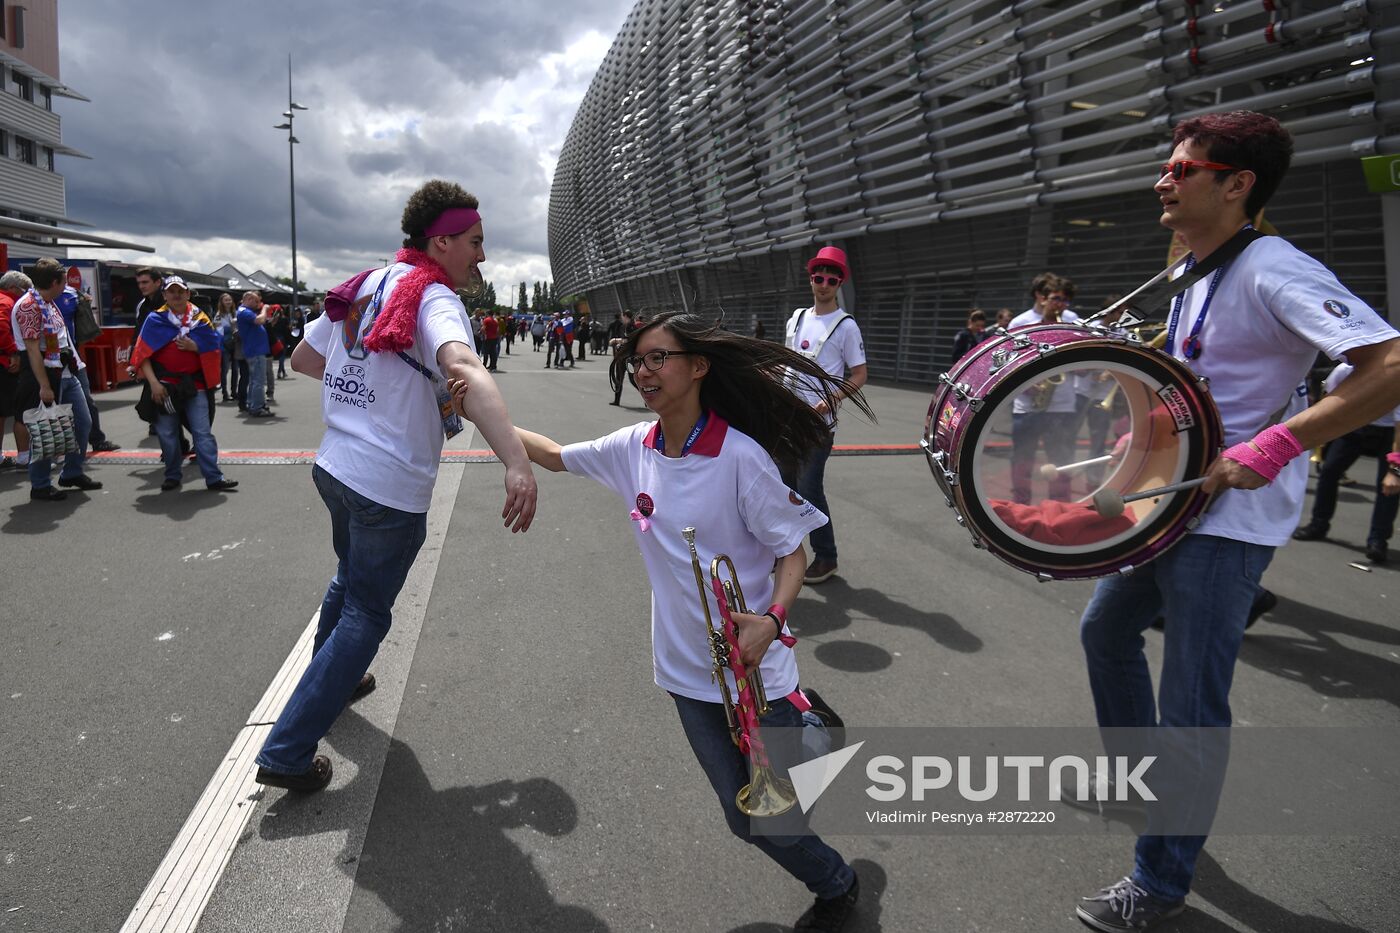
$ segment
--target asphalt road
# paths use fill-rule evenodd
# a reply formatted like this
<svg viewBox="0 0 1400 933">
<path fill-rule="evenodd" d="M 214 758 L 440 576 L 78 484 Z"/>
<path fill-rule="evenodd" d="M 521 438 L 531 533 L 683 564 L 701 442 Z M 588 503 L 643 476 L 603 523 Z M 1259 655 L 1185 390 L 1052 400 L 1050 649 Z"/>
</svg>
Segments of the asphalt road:
<svg viewBox="0 0 1400 933">
<path fill-rule="evenodd" d="M 577 477 L 540 473 L 540 512 L 530 533 L 513 536 L 501 528 L 502 472 L 498 464 L 463 462 L 443 467 L 435 527 L 375 668 L 380 689 L 342 716 L 326 742 L 338 774 L 328 792 L 298 799 L 273 790 L 261 796 L 200 925 L 200 931 L 639 930 L 768 932 L 789 926 L 809 901 L 803 888 L 729 836 L 666 698 L 650 681 L 646 582 L 624 509 L 604 489 Z M 276 420 L 248 422 L 223 405 L 214 426 L 237 492 L 206 493 L 192 464 L 182 492 L 160 494 L 160 466 L 97 458 L 90 471 L 106 488 L 59 504 L 29 503 L 21 474 L 0 472 L 0 524 L 9 638 L 0 660 L 0 929 L 41 933 L 119 930 L 236 736 L 317 608 L 332 567 L 327 521 L 304 462 L 240 463 L 244 451 L 311 451 L 321 435 L 315 381 L 279 381 Z M 917 455 L 833 457 L 827 475 L 841 555 L 839 577 L 804 592 L 792 614 L 803 675 L 853 722 L 869 725 L 1085 725 L 1094 722 L 1075 626 L 1090 584 L 1041 584 L 970 547 Z M 1238 724 L 1394 726 L 1400 723 L 1400 573 L 1393 565 L 1357 571 L 1371 493 L 1345 489 L 1331 541 L 1282 548 L 1265 578 L 1280 605 L 1247 635 L 1232 695 Z M 831 840 L 863 874 L 858 931 L 1078 931 L 1073 902 L 1131 870 L 1131 839 L 1109 832 L 1073 836 L 859 835 Z M 1399 928 L 1397 825 L 1368 836 L 1215 836 L 1205 850 L 1188 912 L 1166 930 L 1352 933 Z M 529 350 L 505 359 L 498 379 L 516 422 L 564 441 L 589 438 L 647 416 L 631 392 L 613 408 L 601 361 L 552 372 Z M 915 444 L 921 432 L 928 390 L 872 387 L 879 424 L 843 423 L 841 444 Z M 155 448 L 131 410 L 134 388 L 98 396 L 105 428 L 128 452 Z M 448 446 L 458 450 L 484 446 L 470 432 Z"/>
</svg>

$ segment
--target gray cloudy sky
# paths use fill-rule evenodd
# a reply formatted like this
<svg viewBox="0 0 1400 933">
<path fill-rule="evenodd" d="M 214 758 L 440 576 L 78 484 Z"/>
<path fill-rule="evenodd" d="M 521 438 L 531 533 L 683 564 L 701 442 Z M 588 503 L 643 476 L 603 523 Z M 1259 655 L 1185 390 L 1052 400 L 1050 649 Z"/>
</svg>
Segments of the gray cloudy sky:
<svg viewBox="0 0 1400 933">
<path fill-rule="evenodd" d="M 66 177 L 68 214 L 107 235 L 155 246 L 157 263 L 208 271 L 228 261 L 246 271 L 290 274 L 287 132 L 273 129 L 287 103 L 287 54 L 293 55 L 294 99 L 310 109 L 296 116 L 296 179 L 299 276 L 321 289 L 393 254 L 401 238 L 398 219 L 407 194 L 430 176 L 459 181 L 481 199 L 488 257 L 482 273 L 503 293 L 517 282 L 549 279 L 546 230 L 549 185 L 560 147 L 583 94 L 634 0 L 523 0 L 486 4 L 424 0 L 375 3 L 364 0 L 240 0 L 234 3 L 60 0 L 61 79 L 92 103 L 55 98 L 66 143 L 94 157 L 90 161 L 60 156 L 58 170 Z M 147 253 L 74 250 L 71 255 L 150 262 Z"/>
</svg>

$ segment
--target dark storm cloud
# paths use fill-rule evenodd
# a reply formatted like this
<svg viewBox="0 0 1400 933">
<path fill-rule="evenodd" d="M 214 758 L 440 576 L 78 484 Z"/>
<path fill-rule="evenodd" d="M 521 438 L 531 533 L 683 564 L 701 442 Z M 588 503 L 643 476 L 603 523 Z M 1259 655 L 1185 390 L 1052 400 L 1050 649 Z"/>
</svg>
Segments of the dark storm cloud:
<svg viewBox="0 0 1400 933">
<path fill-rule="evenodd" d="M 477 105 L 505 81 L 528 73 L 542 57 L 562 51 L 590 29 L 614 35 L 630 6 L 629 0 L 522 1 L 482 7 L 426 1 L 385 4 L 343 2 L 131 3 L 65 0 L 60 9 L 62 79 L 92 102 L 58 101 L 66 143 L 95 157 L 92 161 L 64 159 L 69 215 L 100 228 L 140 236 L 221 237 L 279 244 L 287 238 L 287 133 L 273 129 L 286 103 L 286 53 L 294 55 L 295 97 L 310 109 L 296 115 L 297 243 L 304 254 L 383 256 L 398 240 L 398 216 L 407 193 L 429 176 L 456 179 L 482 198 L 490 246 L 523 253 L 544 253 L 548 181 L 538 159 L 540 151 L 557 152 L 572 111 L 547 100 L 545 119 L 563 124 L 542 132 L 479 121 Z M 564 66 L 559 81 L 581 92 L 592 71 Z"/>
</svg>

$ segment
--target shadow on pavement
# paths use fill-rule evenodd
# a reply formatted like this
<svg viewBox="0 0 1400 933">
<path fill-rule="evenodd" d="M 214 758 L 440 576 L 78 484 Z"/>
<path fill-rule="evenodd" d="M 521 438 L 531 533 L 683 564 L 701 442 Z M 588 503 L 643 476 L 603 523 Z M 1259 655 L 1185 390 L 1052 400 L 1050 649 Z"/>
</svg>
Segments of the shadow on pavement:
<svg viewBox="0 0 1400 933">
<path fill-rule="evenodd" d="M 1272 933 L 1368 933 L 1366 929 L 1332 919 L 1294 913 L 1254 893 L 1230 878 L 1207 850 L 1203 850 L 1198 858 L 1192 893 L 1211 904 L 1219 910 L 1256 930 L 1266 930 Z M 1236 929 L 1190 909 L 1178 921 L 1181 931 L 1231 930 Z"/>
<path fill-rule="evenodd" d="M 800 634 L 818 636 L 849 627 L 856 613 L 882 624 L 911 628 L 925 633 L 941 646 L 962 653 L 975 653 L 983 648 L 983 641 L 955 619 L 945 614 L 917 609 L 905 603 L 892 599 L 881 591 L 873 588 L 853 589 L 843 578 L 836 576 L 816 588 L 827 603 L 819 608 L 813 603 L 806 603 L 799 619 L 794 619 L 794 629 Z M 803 595 L 808 595 L 809 589 L 803 589 Z"/>
<path fill-rule="evenodd" d="M 7 534 L 22 534 L 31 535 L 42 534 L 55 530 L 83 504 L 88 501 L 88 495 L 72 490 L 62 490 L 68 493 L 67 498 L 58 502 L 25 500 L 11 508 L 9 519 L 0 528 L 0 532 Z M 27 475 L 23 482 L 25 489 L 29 488 Z"/>
<path fill-rule="evenodd" d="M 1400 707 L 1400 664 L 1377 655 L 1350 648 L 1334 635 L 1384 646 L 1400 646 L 1400 632 L 1388 627 L 1352 618 L 1280 597 L 1269 617 L 1274 622 L 1298 631 L 1303 635 L 1269 633 L 1275 626 L 1252 628 L 1245 640 L 1238 659 L 1252 667 L 1307 686 L 1322 696 L 1352 699 L 1380 699 Z"/>
<path fill-rule="evenodd" d="M 861 887 L 859 901 L 845 928 L 845 933 L 881 933 L 883 927 L 880 921 L 883 908 L 881 902 L 888 883 L 886 870 L 876 862 L 858 858 L 851 863 L 859 878 Z M 733 928 L 729 933 L 790 933 L 793 927 L 765 922 L 756 922 Z"/>
<path fill-rule="evenodd" d="M 584 908 L 556 903 L 533 859 L 511 840 L 507 831 L 528 827 L 547 836 L 565 836 L 577 826 L 577 807 L 561 786 L 545 778 L 499 781 L 488 785 L 433 788 L 414 751 L 400 740 L 391 740 L 371 821 L 360 858 L 342 858 L 338 864 L 355 878 L 356 888 L 370 892 L 409 930 L 474 930 L 607 931 L 610 927 Z M 270 807 L 258 831 L 267 840 L 349 828 L 344 821 L 361 817 L 349 812 L 337 813 L 333 803 L 320 796 L 285 795 Z M 356 898 L 351 903 L 346 929 L 355 928 Z M 360 778 L 345 787 L 327 792 L 328 797 L 340 796 Z"/>
<path fill-rule="evenodd" d="M 219 507 L 228 497 L 237 495 L 237 491 L 219 492 L 208 490 L 203 477 L 196 468 L 192 474 L 186 474 L 179 489 L 161 493 L 159 486 L 163 478 L 163 473 L 157 473 L 148 483 L 148 487 L 156 491 L 140 495 L 134 501 L 134 509 L 145 514 L 162 515 L 176 521 L 188 521 L 206 510 Z"/>
</svg>

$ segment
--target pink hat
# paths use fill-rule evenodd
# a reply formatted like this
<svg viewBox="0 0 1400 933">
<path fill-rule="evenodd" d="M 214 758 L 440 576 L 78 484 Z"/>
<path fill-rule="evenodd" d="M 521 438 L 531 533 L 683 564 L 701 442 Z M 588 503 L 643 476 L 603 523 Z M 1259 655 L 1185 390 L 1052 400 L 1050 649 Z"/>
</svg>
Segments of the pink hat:
<svg viewBox="0 0 1400 933">
<path fill-rule="evenodd" d="M 827 246 L 820 249 L 816 256 L 807 262 L 807 269 L 809 273 L 818 266 L 832 266 L 838 268 L 841 272 L 843 280 L 850 277 L 846 254 L 842 249 L 832 246 Z"/>
</svg>

